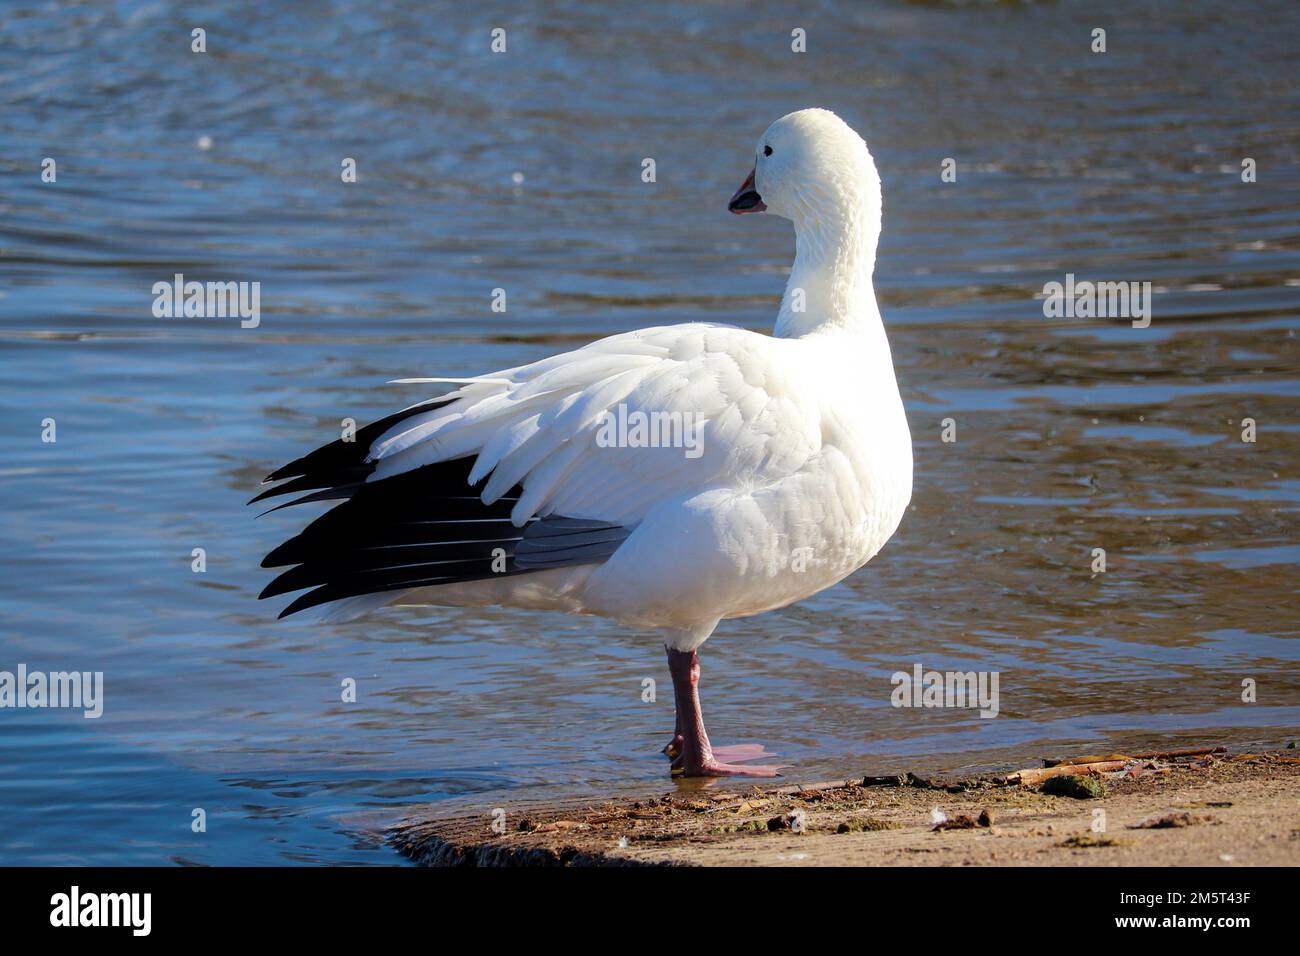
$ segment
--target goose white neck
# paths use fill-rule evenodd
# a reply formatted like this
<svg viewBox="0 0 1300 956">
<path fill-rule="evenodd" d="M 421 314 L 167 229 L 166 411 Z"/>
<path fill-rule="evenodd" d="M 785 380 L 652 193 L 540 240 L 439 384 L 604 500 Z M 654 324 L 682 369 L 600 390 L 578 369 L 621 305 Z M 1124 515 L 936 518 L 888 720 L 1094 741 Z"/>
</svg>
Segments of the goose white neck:
<svg viewBox="0 0 1300 956">
<path fill-rule="evenodd" d="M 829 215 L 823 207 L 816 216 L 800 211 L 793 218 L 796 235 L 796 254 L 775 326 L 777 337 L 793 338 L 824 331 L 860 332 L 872 336 L 884 334 L 872 280 L 880 231 L 880 205 L 877 191 L 876 199 L 832 205 Z"/>
</svg>

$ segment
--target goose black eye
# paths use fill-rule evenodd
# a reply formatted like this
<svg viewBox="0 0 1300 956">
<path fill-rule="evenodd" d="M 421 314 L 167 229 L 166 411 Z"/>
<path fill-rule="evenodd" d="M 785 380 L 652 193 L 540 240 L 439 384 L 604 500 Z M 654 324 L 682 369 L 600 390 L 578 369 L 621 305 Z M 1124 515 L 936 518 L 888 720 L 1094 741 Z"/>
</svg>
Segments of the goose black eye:
<svg viewBox="0 0 1300 956">
<path fill-rule="evenodd" d="M 772 156 L 773 151 L 770 145 L 764 145 L 764 156 Z"/>
</svg>

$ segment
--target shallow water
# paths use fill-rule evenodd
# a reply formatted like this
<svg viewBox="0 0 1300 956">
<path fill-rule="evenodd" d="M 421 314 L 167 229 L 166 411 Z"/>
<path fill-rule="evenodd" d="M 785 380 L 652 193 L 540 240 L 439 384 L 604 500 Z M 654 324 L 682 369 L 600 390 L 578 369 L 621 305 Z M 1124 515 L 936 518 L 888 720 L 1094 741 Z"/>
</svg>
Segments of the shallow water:
<svg viewBox="0 0 1300 956">
<path fill-rule="evenodd" d="M 526 796 L 663 788 L 672 703 L 658 643 L 602 621 L 504 610 L 396 609 L 338 627 L 275 621 L 259 559 L 301 520 L 290 512 L 255 521 L 245 502 L 269 468 L 335 435 L 343 416 L 366 421 L 425 394 L 387 379 L 506 368 L 613 331 L 701 318 L 769 329 L 794 244 L 787 222 L 724 213 L 762 128 L 790 108 L 832 106 L 868 138 L 884 178 L 886 217 L 877 280 L 914 436 L 917 491 L 899 534 L 862 573 L 794 608 L 722 625 L 704 650 L 704 699 L 715 741 L 764 741 L 799 779 L 1029 761 L 1046 754 L 1219 742 L 1277 746 L 1295 737 L 1300 710 L 1300 478 L 1300 112 L 1294 3 L 1113 5 L 818 4 L 792 21 L 778 6 L 658 4 L 618 13 L 576 2 L 542 13 L 447 10 L 421 15 L 390 3 L 236 4 L 191 24 L 163 2 L 10 10 L 0 31 L 0 395 L 7 454 L 0 466 L 0 668 L 103 670 L 105 714 L 0 709 L 0 863 L 388 863 L 396 858 L 355 821 L 453 797 L 484 811 Z M 890 674 L 914 665 L 1000 672 L 1001 714 L 891 708 Z M 1153 324 L 1043 318 L 1041 289 L 1066 276 L 1154 283 Z M 262 282 L 262 322 L 153 318 L 151 285 L 174 275 Z M 487 52 L 492 26 L 508 28 L 508 54 Z M 208 54 L 188 52 L 192 26 L 208 29 Z M 1107 27 L 1109 53 L 1088 52 L 1095 25 Z M 792 27 L 808 30 L 808 54 L 789 52 Z M 339 182 L 341 158 L 358 160 L 359 182 Z M 58 160 L 58 183 L 40 183 L 43 156 Z M 508 289 L 508 313 L 488 310 L 494 287 Z M 957 158 L 957 183 L 940 182 L 942 158 Z M 1257 160 L 1258 182 L 1240 182 L 1242 157 Z M 658 702 L 641 702 L 645 677 L 661 682 Z M 656 158 L 657 183 L 639 181 L 644 156 Z M 345 677 L 358 681 L 358 703 L 339 701 Z M 45 417 L 57 419 L 57 444 L 39 440 Z M 192 809 L 207 811 L 207 833 L 190 832 Z M 1093 548 L 1106 549 L 1107 572 L 1091 573 Z M 190 571 L 195 547 L 207 550 L 207 573 Z M 1245 417 L 1257 421 L 1257 442 L 1240 441 Z"/>
</svg>

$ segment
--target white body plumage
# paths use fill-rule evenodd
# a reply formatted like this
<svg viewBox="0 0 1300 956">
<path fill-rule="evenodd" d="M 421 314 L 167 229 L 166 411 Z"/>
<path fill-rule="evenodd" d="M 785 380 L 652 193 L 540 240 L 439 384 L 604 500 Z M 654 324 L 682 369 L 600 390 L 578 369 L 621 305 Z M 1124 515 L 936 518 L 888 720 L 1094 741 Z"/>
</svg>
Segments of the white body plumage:
<svg viewBox="0 0 1300 956">
<path fill-rule="evenodd" d="M 897 529 L 912 494 L 912 455 L 909 431 L 871 281 L 881 217 L 880 181 L 864 142 L 832 113 L 806 109 L 776 121 L 760 141 L 753 178 L 767 210 L 794 221 L 798 251 L 772 338 L 729 326 L 694 324 L 653 328 L 617 335 L 533 364 L 462 382 L 451 403 L 408 417 L 371 445 L 372 482 L 434 462 L 476 455 L 472 481 L 490 475 L 481 497 L 489 503 L 518 484 L 524 491 L 510 514 L 515 524 L 550 515 L 600 520 L 632 531 L 605 562 L 345 599 L 329 607 L 334 617 L 385 604 L 509 605 L 603 615 L 633 626 L 664 628 L 670 648 L 689 651 L 704 641 L 720 619 L 755 614 L 800 600 L 843 579 L 874 556 Z M 620 411 L 683 414 L 702 424 L 694 458 L 681 447 L 610 447 L 597 440 L 604 415 Z"/>
</svg>

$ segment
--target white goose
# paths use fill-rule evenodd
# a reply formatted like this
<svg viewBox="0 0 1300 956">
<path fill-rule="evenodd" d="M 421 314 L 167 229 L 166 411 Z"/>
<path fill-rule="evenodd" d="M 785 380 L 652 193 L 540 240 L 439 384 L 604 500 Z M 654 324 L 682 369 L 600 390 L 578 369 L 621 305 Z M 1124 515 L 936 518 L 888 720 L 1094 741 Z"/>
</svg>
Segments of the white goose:
<svg viewBox="0 0 1300 956">
<path fill-rule="evenodd" d="M 267 556 L 263 567 L 295 565 L 266 587 L 263 597 L 307 589 L 280 616 L 321 604 L 331 620 L 390 604 L 501 605 L 607 616 L 630 627 L 662 630 L 675 690 L 677 728 L 667 752 L 675 775 L 774 775 L 777 768 L 725 762 L 755 759 L 762 748 L 711 748 L 699 708 L 697 650 L 720 622 L 789 605 L 838 582 L 871 559 L 896 530 L 911 496 L 912 444 L 871 279 L 881 223 L 880 178 L 864 141 L 832 112 L 808 108 L 772 123 L 757 145 L 754 169 L 728 205 L 736 213 L 769 212 L 794 221 L 797 252 L 772 337 L 725 325 L 695 323 L 622 333 L 538 362 L 471 379 L 417 379 L 460 386 L 360 429 L 353 442 L 335 441 L 274 472 L 267 481 L 290 479 L 255 498 L 321 488 L 292 502 L 345 499 Z"/>
</svg>

